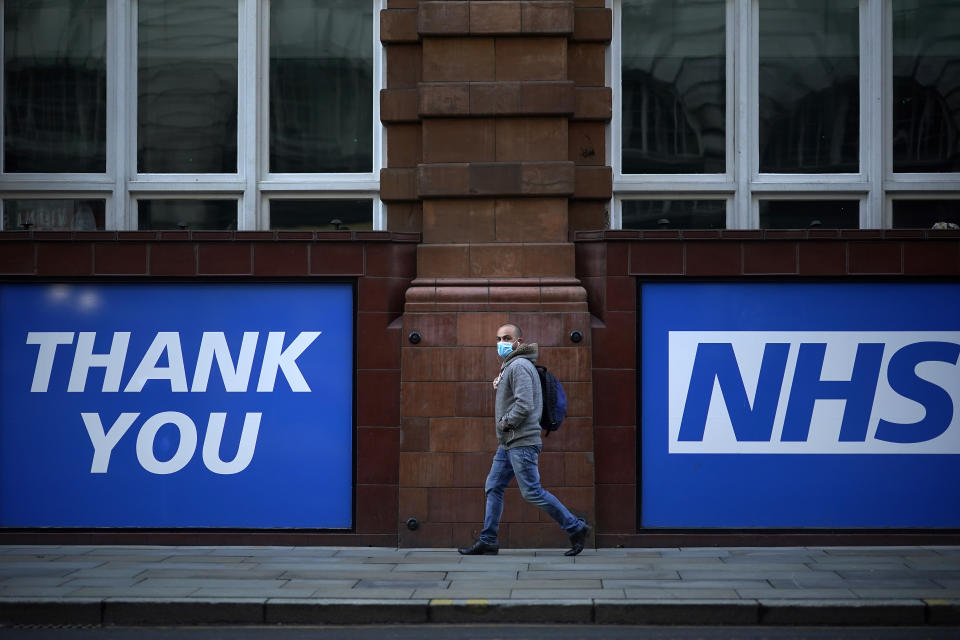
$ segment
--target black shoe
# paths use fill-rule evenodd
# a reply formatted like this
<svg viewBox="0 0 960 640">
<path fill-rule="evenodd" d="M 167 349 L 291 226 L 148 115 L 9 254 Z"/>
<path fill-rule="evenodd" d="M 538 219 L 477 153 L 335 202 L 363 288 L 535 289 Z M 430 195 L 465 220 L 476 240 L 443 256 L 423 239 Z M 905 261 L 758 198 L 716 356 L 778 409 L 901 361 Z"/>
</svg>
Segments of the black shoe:
<svg viewBox="0 0 960 640">
<path fill-rule="evenodd" d="M 499 548 L 499 544 L 490 544 L 486 543 L 481 540 L 477 540 L 471 547 L 457 549 L 461 555 L 494 555 L 498 554 Z"/>
<path fill-rule="evenodd" d="M 585 521 L 583 526 L 580 530 L 570 535 L 571 549 L 565 552 L 564 556 L 575 556 L 582 552 L 584 548 L 584 544 L 591 528 Z"/>
</svg>

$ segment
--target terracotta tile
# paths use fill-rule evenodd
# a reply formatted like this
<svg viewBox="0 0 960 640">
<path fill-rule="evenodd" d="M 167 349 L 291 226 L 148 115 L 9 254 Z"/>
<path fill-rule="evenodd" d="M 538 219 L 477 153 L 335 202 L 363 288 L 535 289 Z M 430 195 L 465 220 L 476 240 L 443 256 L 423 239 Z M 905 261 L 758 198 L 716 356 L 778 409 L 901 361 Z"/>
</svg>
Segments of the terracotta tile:
<svg viewBox="0 0 960 640">
<path fill-rule="evenodd" d="M 796 274 L 798 270 L 798 247 L 796 242 L 766 241 L 757 243 L 750 242 L 744 243 L 743 248 L 744 274 Z"/>
<path fill-rule="evenodd" d="M 170 242 L 172 243 L 155 243 L 150 245 L 149 252 L 149 265 L 150 275 L 157 276 L 192 276 L 196 274 L 196 250 L 194 244 Z"/>
<path fill-rule="evenodd" d="M 470 16 L 471 10 L 470 3 L 466 1 L 456 1 L 449 0 L 441 2 L 421 2 L 418 7 L 418 13 L 417 29 L 421 35 L 453 35 L 468 34 L 470 30 Z"/>
<path fill-rule="evenodd" d="M 422 123 L 423 141 L 423 160 L 427 163 L 489 162 L 495 160 L 496 145 L 499 141 L 499 133 L 495 131 L 494 120 L 487 118 L 427 118 Z"/>
<path fill-rule="evenodd" d="M 603 166 L 605 162 L 605 125 L 601 122 L 570 122 L 568 130 L 568 159 L 581 166 Z"/>
<path fill-rule="evenodd" d="M 488 346 L 492 349 L 497 340 L 497 329 L 508 322 L 508 315 L 504 313 L 460 313 L 458 319 L 457 345 Z"/>
<path fill-rule="evenodd" d="M 592 367 L 591 360 L 591 350 L 586 347 L 577 346 L 575 347 L 541 347 L 538 363 L 546 367 L 563 383 L 578 381 L 583 382 L 590 382 Z"/>
<path fill-rule="evenodd" d="M 509 313 L 509 321 L 521 327 L 524 339 L 529 342 L 536 342 L 541 348 L 546 347 L 560 346 L 566 344 L 562 315 L 558 313 L 537 313 Z"/>
<path fill-rule="evenodd" d="M 364 271 L 363 250 L 361 246 L 357 245 L 321 242 L 314 244 L 310 247 L 310 274 L 315 275 L 362 275 Z"/>
<path fill-rule="evenodd" d="M 415 89 L 417 85 L 422 79 L 422 47 L 418 44 L 393 44 L 385 48 L 387 60 L 386 68 L 387 78 L 387 89 Z"/>
<path fill-rule="evenodd" d="M 558 488 L 567 484 L 564 479 L 565 477 L 564 453 L 551 451 L 542 453 L 539 457 L 539 467 L 542 485 L 546 488 Z M 541 518 L 542 522 L 549 519 Z"/>
<path fill-rule="evenodd" d="M 549 80 L 567 80 L 567 43 L 565 38 L 535 38 L 519 37 L 517 38 L 497 38 L 495 52 L 495 80 L 500 81 Z M 479 79 L 494 79 L 492 78 L 475 78 Z"/>
<path fill-rule="evenodd" d="M 518 277 L 523 275 L 524 261 L 524 247 L 520 244 L 512 244 L 503 243 L 499 244 L 470 245 L 470 270 L 469 275 L 473 277 Z"/>
<path fill-rule="evenodd" d="M 499 162 L 544 161 L 568 160 L 567 137 L 567 120 L 563 118 L 540 118 L 496 118 L 496 135 L 495 160 Z M 475 152 L 479 154 L 479 149 Z"/>
<path fill-rule="evenodd" d="M 594 487 L 558 487 L 550 491 L 561 500 L 574 515 L 582 518 L 586 517 L 590 521 L 594 520 L 592 516 L 594 509 Z M 566 542 L 564 546 L 569 546 Z M 556 527 L 555 522 L 552 526 Z"/>
<path fill-rule="evenodd" d="M 95 243 L 94 248 L 94 273 L 101 275 L 145 275 L 147 271 L 147 245 L 139 243 Z"/>
<path fill-rule="evenodd" d="M 400 450 L 410 452 L 423 452 L 429 450 L 429 419 L 425 417 L 401 417 Z"/>
<path fill-rule="evenodd" d="M 489 242 L 494 240 L 496 228 L 494 199 L 438 199 L 423 201 L 424 219 L 423 239 L 425 243 L 471 242 Z"/>
<path fill-rule="evenodd" d="M 438 82 L 491 81 L 495 79 L 495 55 L 494 40 L 490 38 L 431 38 L 423 39 L 423 80 L 427 82 Z"/>
<path fill-rule="evenodd" d="M 490 382 L 461 382 L 456 384 L 456 416 L 486 418 L 494 416 L 495 393 Z"/>
<path fill-rule="evenodd" d="M 635 370 L 624 370 L 594 369 L 593 382 L 593 394 L 596 410 L 594 414 L 595 426 L 626 426 L 635 425 L 637 382 Z"/>
<path fill-rule="evenodd" d="M 371 243 L 364 246 L 366 270 L 366 275 L 374 277 L 387 277 L 412 278 L 416 276 L 416 243 Z"/>
<path fill-rule="evenodd" d="M 485 82 L 483 83 L 471 83 L 469 90 L 469 112 L 475 116 L 485 115 L 514 114 L 521 112 L 522 90 L 522 83 L 498 82 Z"/>
<path fill-rule="evenodd" d="M 385 201 L 393 201 L 416 200 L 417 196 L 419 174 L 417 168 L 385 168 L 380 170 L 381 198 Z"/>
<path fill-rule="evenodd" d="M 575 90 L 574 98 L 575 102 L 574 116 L 575 120 L 592 120 L 609 121 L 612 116 L 612 90 L 608 87 L 578 86 Z"/>
<path fill-rule="evenodd" d="M 394 427 L 400 425 L 400 399 L 398 391 L 401 387 L 399 371 L 363 370 L 358 370 L 356 375 L 357 383 L 357 426 L 383 426 Z"/>
<path fill-rule="evenodd" d="M 605 87 L 605 54 L 606 48 L 605 44 L 572 42 L 567 46 L 567 77 L 572 80 L 580 87 Z"/>
<path fill-rule="evenodd" d="M 447 453 L 413 453 L 401 452 L 399 455 L 400 487 L 450 487 L 453 477 L 453 454 Z"/>
<path fill-rule="evenodd" d="M 562 114 L 568 116 L 574 114 L 576 103 L 574 82 L 564 80 L 562 81 L 551 81 L 523 82 L 519 84 L 520 90 L 520 101 L 518 113 L 533 115 Z"/>
<path fill-rule="evenodd" d="M 635 311 L 621 312 L 608 311 L 604 316 L 606 327 L 598 327 L 593 330 L 593 366 L 600 369 L 631 369 L 636 367 L 636 349 L 637 321 Z"/>
<path fill-rule="evenodd" d="M 403 307 L 404 293 L 410 281 L 405 278 L 376 278 L 364 277 L 359 279 L 358 288 L 358 310 L 363 311 L 390 311 L 399 314 Z"/>
<path fill-rule="evenodd" d="M 418 42 L 417 11 L 410 9 L 388 9 L 380 12 L 380 41 L 385 44 Z"/>
<path fill-rule="evenodd" d="M 597 475 L 597 482 L 603 484 L 628 484 L 636 482 L 636 468 L 637 452 L 635 434 L 635 427 L 598 427 L 595 434 L 595 448 Z"/>
<path fill-rule="evenodd" d="M 903 272 L 903 268 L 901 256 L 901 243 L 886 241 L 855 241 L 848 243 L 849 273 L 854 274 L 899 274 Z"/>
<path fill-rule="evenodd" d="M 412 332 L 417 331 L 421 336 L 421 341 L 416 348 L 435 346 L 445 346 L 457 344 L 458 328 L 457 329 L 458 317 L 456 313 L 404 313 L 402 336 L 403 341 Z"/>
<path fill-rule="evenodd" d="M 519 195 L 523 193 L 523 166 L 519 163 L 474 163 L 468 167 L 468 193 L 480 196 Z"/>
<path fill-rule="evenodd" d="M 404 521 L 411 517 L 413 517 L 421 521 L 426 520 L 428 511 L 428 489 L 419 487 L 415 488 L 403 487 L 399 487 L 399 507 L 398 512 L 400 521 Z"/>
<path fill-rule="evenodd" d="M 460 164 L 419 165 L 416 171 L 417 194 L 421 197 L 463 196 L 471 193 L 471 165 Z"/>
<path fill-rule="evenodd" d="M 397 527 L 398 491 L 396 485 L 357 485 L 356 490 L 356 533 L 394 533 Z"/>
<path fill-rule="evenodd" d="M 575 265 L 574 246 L 568 242 L 563 244 L 525 244 L 523 248 L 524 276 L 549 277 L 564 276 L 573 277 L 575 273 Z"/>
<path fill-rule="evenodd" d="M 389 167 L 414 167 L 422 160 L 421 137 L 420 125 L 414 124 L 391 124 L 386 128 L 387 134 L 387 161 Z"/>
<path fill-rule="evenodd" d="M 545 549 L 569 547 L 569 542 L 566 534 L 554 523 L 509 523 L 509 548 L 526 548 Z"/>
<path fill-rule="evenodd" d="M 542 1 L 538 2 L 522 2 L 522 29 L 525 34 L 569 34 L 573 32 L 574 20 L 574 8 L 571 2 L 556 2 Z"/>
<path fill-rule="evenodd" d="M 35 261 L 36 245 L 31 242 L 5 242 L 0 245 L 0 273 L 5 274 L 33 274 L 35 270 Z"/>
<path fill-rule="evenodd" d="M 513 0 L 509 1 L 470 2 L 470 33 L 475 34 L 497 34 L 520 33 L 522 25 L 521 18 L 521 4 Z"/>
<path fill-rule="evenodd" d="M 506 491 L 504 497 L 504 508 L 501 523 L 539 522 L 541 512 L 539 508 L 524 500 L 518 488 L 511 486 Z M 546 487 L 548 485 L 541 476 L 541 484 Z M 541 471 L 543 466 L 541 462 Z"/>
<path fill-rule="evenodd" d="M 589 382 L 565 382 L 564 386 L 568 399 L 568 417 L 587 417 L 593 415 L 593 385 Z M 594 379 L 594 385 L 597 379 L 595 374 Z M 600 407 L 597 408 L 599 413 Z M 606 398 L 602 398 L 606 402 Z"/>
<path fill-rule="evenodd" d="M 418 111 L 421 116 L 467 116 L 471 114 L 471 86 L 467 83 L 447 83 L 434 84 L 420 84 L 418 91 Z"/>
<path fill-rule="evenodd" d="M 606 301 L 606 278 L 598 277 L 588 277 L 578 276 L 587 293 L 588 303 L 590 310 L 598 317 L 602 319 L 605 315 Z"/>
<path fill-rule="evenodd" d="M 612 168 L 603 166 L 577 166 L 575 170 L 575 182 L 574 197 L 581 199 L 595 199 L 608 200 L 612 195 Z"/>
<path fill-rule="evenodd" d="M 418 247 L 418 275 L 423 278 L 460 278 L 467 277 L 470 273 L 470 244 L 446 245 L 435 244 L 429 245 L 423 244 Z"/>
<path fill-rule="evenodd" d="M 567 417 L 559 429 L 543 440 L 544 446 L 544 451 L 557 451 L 561 452 L 578 451 L 593 451 L 593 437 L 592 417 Z"/>
<path fill-rule="evenodd" d="M 606 254 L 607 258 L 606 275 L 610 277 L 627 275 L 629 256 L 633 243 L 617 242 L 608 243 Z"/>
<path fill-rule="evenodd" d="M 606 276 L 606 250 L 609 243 L 595 242 L 578 242 L 574 244 L 577 266 L 577 277 L 602 276 Z"/>
<path fill-rule="evenodd" d="M 609 42 L 612 38 L 612 10 L 604 8 L 579 8 L 575 9 L 573 40 L 580 41 L 586 41 Z"/>
<path fill-rule="evenodd" d="M 637 279 L 630 277 L 612 277 L 606 279 L 606 297 L 607 309 L 611 311 L 635 311 L 637 307 L 636 293 L 637 289 Z"/>
<path fill-rule="evenodd" d="M 419 95 L 417 89 L 382 89 L 380 93 L 380 114 L 382 123 L 390 125 L 387 130 L 388 142 L 388 166 L 395 166 L 389 159 L 391 151 L 390 147 L 397 143 L 391 142 L 391 127 L 408 125 L 412 126 L 418 123 L 418 99 Z M 409 165 L 397 165 L 401 166 L 411 166 Z"/>
<path fill-rule="evenodd" d="M 399 479 L 398 467 L 400 432 L 397 428 L 372 428 L 358 427 L 356 431 L 357 461 L 357 484 L 396 484 Z"/>
<path fill-rule="evenodd" d="M 536 286 L 491 286 L 489 290 L 491 308 L 503 311 L 509 310 L 514 311 L 522 309 L 539 310 L 540 306 L 540 288 Z"/>
<path fill-rule="evenodd" d="M 591 452 L 569 452 L 563 454 L 564 462 L 564 486 L 594 486 L 594 454 Z"/>
<path fill-rule="evenodd" d="M 370 312 L 362 312 L 357 315 L 357 366 L 361 369 L 400 369 L 400 333 L 397 329 L 390 330 L 389 326 L 394 319 L 394 313 Z"/>
<path fill-rule="evenodd" d="M 931 241 L 905 242 L 903 246 L 904 275 L 960 275 L 960 243 L 953 241 Z"/>
<path fill-rule="evenodd" d="M 37 244 L 37 275 L 46 276 L 87 276 L 92 274 L 93 266 L 93 245 L 89 243 L 63 243 L 43 242 Z"/>
<path fill-rule="evenodd" d="M 404 526 L 399 527 L 399 547 L 404 548 L 449 548 L 454 546 L 453 529 L 450 523 L 434 523 L 421 521 L 418 530 L 410 531 Z M 460 544 L 464 544 L 461 540 Z"/>
<path fill-rule="evenodd" d="M 397 232 L 410 232 L 419 233 L 423 231 L 422 218 L 422 204 L 419 202 L 394 202 L 387 204 L 387 227 L 390 231 Z"/>
<path fill-rule="evenodd" d="M 431 451 L 446 452 L 471 452 L 483 449 L 484 430 L 489 427 L 489 419 L 464 417 L 439 417 L 429 419 L 429 439 Z"/>
<path fill-rule="evenodd" d="M 297 243 L 274 243 L 266 244 L 258 243 L 253 245 L 254 253 L 254 276 L 305 276 L 308 272 L 308 245 Z"/>
<path fill-rule="evenodd" d="M 456 383 L 450 382 L 405 382 L 400 384 L 401 390 L 401 397 L 402 415 L 406 417 L 410 416 L 419 417 L 454 416 L 457 397 Z"/>
<path fill-rule="evenodd" d="M 718 241 L 691 241 L 686 244 L 686 275 L 691 276 L 707 275 L 711 276 L 738 275 L 742 274 L 741 257 L 741 246 L 740 242 Z"/>
<path fill-rule="evenodd" d="M 846 243 L 831 241 L 808 241 L 799 243 L 799 256 L 798 260 L 799 274 L 808 276 L 839 275 L 846 275 Z"/>
<path fill-rule="evenodd" d="M 637 528 L 636 508 L 637 504 L 636 487 L 632 484 L 601 484 L 596 487 L 597 515 L 597 531 L 601 531 L 605 534 L 616 533 L 635 533 Z"/>
<path fill-rule="evenodd" d="M 433 488 L 428 490 L 428 520 L 432 522 L 468 522 L 473 523 L 482 522 L 484 517 L 485 499 L 482 491 L 472 488 Z"/>
<path fill-rule="evenodd" d="M 482 491 L 493 460 L 493 451 L 455 453 L 453 461 L 453 486 L 461 487 L 478 488 Z M 493 422 L 489 420 L 482 426 L 488 431 L 494 431 Z"/>
</svg>

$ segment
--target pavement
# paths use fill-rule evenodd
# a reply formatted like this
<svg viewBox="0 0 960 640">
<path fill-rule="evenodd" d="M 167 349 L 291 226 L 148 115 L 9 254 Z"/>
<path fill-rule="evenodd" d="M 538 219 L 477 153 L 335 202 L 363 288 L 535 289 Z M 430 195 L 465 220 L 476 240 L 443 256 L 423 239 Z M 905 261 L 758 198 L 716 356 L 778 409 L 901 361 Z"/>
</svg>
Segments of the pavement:
<svg viewBox="0 0 960 640">
<path fill-rule="evenodd" d="M 463 557 L 453 549 L 411 549 L 336 547 L 104 546 L 8 546 L 0 546 L 0 626 L 41 625 L 345 624 L 440 623 L 587 623 L 663 625 L 772 625 L 957 626 L 960 632 L 960 547 L 629 548 L 586 550 L 574 559 L 563 556 L 563 549 L 502 549 L 498 556 Z"/>
</svg>

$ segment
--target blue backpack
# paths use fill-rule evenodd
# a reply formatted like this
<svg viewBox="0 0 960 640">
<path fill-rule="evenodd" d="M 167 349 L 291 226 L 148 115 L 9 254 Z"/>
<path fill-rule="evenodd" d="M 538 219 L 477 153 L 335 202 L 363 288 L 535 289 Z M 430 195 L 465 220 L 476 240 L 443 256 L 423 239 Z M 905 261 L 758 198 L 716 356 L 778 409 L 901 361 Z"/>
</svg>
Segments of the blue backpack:
<svg viewBox="0 0 960 640">
<path fill-rule="evenodd" d="M 565 418 L 567 410 L 567 397 L 564 389 L 559 380 L 544 367 L 537 365 L 536 367 L 541 384 L 543 405 L 540 423 L 541 428 L 545 430 L 545 437 L 550 435 L 550 433 L 557 430 Z"/>
</svg>

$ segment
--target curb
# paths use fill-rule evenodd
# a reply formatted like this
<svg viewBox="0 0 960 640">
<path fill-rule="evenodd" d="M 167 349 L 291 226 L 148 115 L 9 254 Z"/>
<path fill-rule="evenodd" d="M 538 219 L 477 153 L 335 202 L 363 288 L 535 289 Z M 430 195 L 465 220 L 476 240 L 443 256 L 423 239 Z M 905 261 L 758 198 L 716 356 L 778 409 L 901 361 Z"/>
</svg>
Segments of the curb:
<svg viewBox="0 0 960 640">
<path fill-rule="evenodd" d="M 0 626 L 29 625 L 122 625 L 126 626 L 220 624 L 252 625 L 269 624 L 454 624 L 612 624 L 682 626 L 726 625 L 747 626 L 887 626 L 960 625 L 960 600 L 851 600 L 839 601 L 809 600 L 593 600 L 438 600 L 315 600 L 256 598 L 212 599 L 169 598 L 162 599 L 113 597 L 102 599 L 56 598 L 0 598 Z"/>
</svg>

